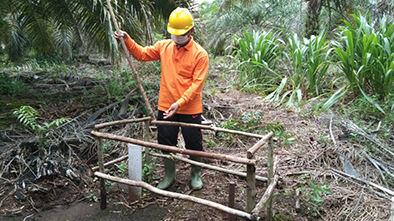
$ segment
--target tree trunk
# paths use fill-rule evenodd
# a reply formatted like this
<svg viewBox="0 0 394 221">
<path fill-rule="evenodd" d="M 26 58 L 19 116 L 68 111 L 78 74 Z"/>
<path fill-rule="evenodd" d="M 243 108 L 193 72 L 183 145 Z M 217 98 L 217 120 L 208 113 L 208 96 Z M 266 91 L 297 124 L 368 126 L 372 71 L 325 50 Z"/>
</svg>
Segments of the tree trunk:
<svg viewBox="0 0 394 221">
<path fill-rule="evenodd" d="M 308 38 L 313 35 L 317 35 L 320 27 L 319 18 L 322 6 L 322 0 L 308 0 L 307 20 L 305 26 L 306 28 L 305 33 L 305 37 Z"/>
</svg>

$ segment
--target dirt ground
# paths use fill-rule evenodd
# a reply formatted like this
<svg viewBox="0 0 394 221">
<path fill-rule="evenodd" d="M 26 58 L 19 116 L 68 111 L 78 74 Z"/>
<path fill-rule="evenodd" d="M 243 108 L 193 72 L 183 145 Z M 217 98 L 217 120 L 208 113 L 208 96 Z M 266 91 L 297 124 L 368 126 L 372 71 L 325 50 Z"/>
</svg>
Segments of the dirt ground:
<svg viewBox="0 0 394 221">
<path fill-rule="evenodd" d="M 209 120 L 225 122 L 229 119 L 257 111 L 262 111 L 261 125 L 279 125 L 284 128 L 286 135 L 275 139 L 274 150 L 276 170 L 279 180 L 273 195 L 274 220 L 294 221 L 313 220 L 390 220 L 390 208 L 389 195 L 374 190 L 349 178 L 333 173 L 331 169 L 342 170 L 340 153 L 347 157 L 360 172 L 363 164 L 357 161 L 358 147 L 346 141 L 336 141 L 342 148 L 341 152 L 333 146 L 331 133 L 337 137 L 343 132 L 337 127 L 330 128 L 331 122 L 339 118 L 334 114 L 316 115 L 303 115 L 294 108 L 276 108 L 271 104 L 265 103 L 261 96 L 239 92 L 233 88 L 218 90 L 214 96 L 209 96 L 204 102 L 205 111 L 204 116 Z M 95 151 L 90 150 L 90 158 L 72 157 L 81 165 L 86 165 L 81 182 L 76 182 L 66 177 L 54 176 L 44 179 L 39 183 L 30 183 L 30 190 L 20 188 L 21 183 L 16 183 L 6 177 L 0 177 L 0 220 L 8 221 L 15 220 L 35 220 L 39 221 L 50 220 L 64 221 L 83 220 L 142 220 L 184 220 L 213 221 L 228 220 L 228 213 L 196 203 L 166 197 L 144 190 L 140 201 L 128 202 L 123 186 L 113 185 L 108 190 L 108 209 L 100 210 L 99 182 L 95 180 L 90 169 L 98 164 L 94 159 Z M 244 211 L 246 204 L 246 179 L 237 176 L 206 169 L 202 169 L 203 189 L 195 191 L 190 190 L 190 164 L 177 161 L 177 181 L 168 189 L 171 191 L 198 197 L 222 204 L 227 206 L 230 180 L 236 183 L 235 200 L 235 208 Z M 259 140 L 255 138 L 245 138 L 238 136 L 217 140 L 218 134 L 206 132 L 203 134 L 207 152 L 219 153 L 246 158 L 246 151 Z M 72 102 L 67 104 L 61 103 L 52 105 L 53 110 L 46 110 L 48 114 L 55 113 L 61 115 L 62 111 L 80 110 L 84 106 L 77 102 Z M 266 148 L 257 152 L 256 159 L 260 159 L 256 169 L 256 175 L 267 177 L 266 159 L 267 153 Z M 211 159 L 208 164 L 242 172 L 246 171 L 245 167 L 238 164 Z M 156 186 L 164 174 L 163 165 L 160 158 L 154 158 L 157 165 L 154 173 L 158 176 L 153 179 L 152 186 Z M 125 154 L 124 144 L 117 144 L 116 153 L 110 152 L 107 159 L 115 158 Z M 262 197 L 267 187 L 267 183 L 257 181 L 257 201 Z M 324 192 L 323 185 L 327 185 L 330 192 Z M 322 197 L 321 201 L 313 201 L 313 197 Z M 209 145 L 209 141 L 216 141 L 215 146 Z M 204 93 L 209 95 L 211 89 L 205 89 Z M 115 171 L 120 162 L 111 167 Z M 263 210 L 260 215 L 265 221 L 265 215 Z M 124 130 L 118 129 L 117 132 L 127 134 Z M 151 141 L 155 143 L 155 136 L 152 135 Z M 316 184 L 310 183 L 312 179 Z M 151 132 L 155 133 L 154 127 Z"/>
</svg>

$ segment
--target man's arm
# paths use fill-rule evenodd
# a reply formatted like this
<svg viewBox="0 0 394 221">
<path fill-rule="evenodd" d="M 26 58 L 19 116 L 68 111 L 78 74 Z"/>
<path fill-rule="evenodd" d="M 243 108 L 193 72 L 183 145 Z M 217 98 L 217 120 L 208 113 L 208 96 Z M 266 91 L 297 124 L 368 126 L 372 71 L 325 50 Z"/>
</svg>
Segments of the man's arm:
<svg viewBox="0 0 394 221">
<path fill-rule="evenodd" d="M 126 32 L 122 31 L 119 33 L 115 31 L 114 36 L 117 40 L 121 37 L 123 37 L 125 41 L 126 46 L 129 52 L 133 57 L 139 61 L 148 61 L 159 60 L 160 58 L 160 54 L 159 45 L 158 43 L 154 44 L 156 45 L 143 47 L 136 43 Z"/>
<path fill-rule="evenodd" d="M 207 75 L 209 63 L 209 59 L 207 54 L 205 52 L 204 54 L 198 61 L 193 73 L 193 80 L 191 85 L 183 94 L 180 99 L 179 98 L 177 102 L 180 107 L 184 105 L 194 98 L 197 94 L 201 94 Z"/>
</svg>

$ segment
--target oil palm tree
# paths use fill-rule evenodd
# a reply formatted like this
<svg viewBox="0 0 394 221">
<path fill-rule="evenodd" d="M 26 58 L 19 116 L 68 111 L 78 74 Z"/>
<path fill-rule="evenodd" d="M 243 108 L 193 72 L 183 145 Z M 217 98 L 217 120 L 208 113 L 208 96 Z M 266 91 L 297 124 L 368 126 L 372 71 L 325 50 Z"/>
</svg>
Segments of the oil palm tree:
<svg viewBox="0 0 394 221">
<path fill-rule="evenodd" d="M 232 46 L 234 37 L 242 37 L 244 28 L 248 31 L 256 30 L 257 31 L 279 30 L 289 28 L 293 25 L 294 17 L 298 11 L 298 5 L 297 1 L 291 0 L 284 0 L 279 2 L 274 0 L 262 1 L 253 0 L 245 1 L 216 0 L 209 4 L 202 4 L 201 11 L 205 18 L 205 26 L 209 30 L 207 30 L 209 38 L 208 43 L 208 47 L 217 55 L 224 53 L 225 49 Z"/>
<path fill-rule="evenodd" d="M 115 56 L 117 53 L 117 44 L 112 37 L 113 29 L 107 5 L 105 0 L 0 0 L 0 11 L 2 15 L 0 19 L 0 24 L 1 30 L 5 30 L 0 35 L 0 44 L 11 60 L 16 60 L 22 57 L 25 50 L 34 50 L 40 55 L 46 56 L 47 55 L 70 56 L 72 51 L 79 50 L 80 53 L 86 53 L 96 49 L 105 53 L 105 54 Z M 158 22 L 165 22 L 163 18 L 168 18 L 169 13 L 178 5 L 185 5 L 191 1 L 177 1 L 173 0 L 161 1 L 157 0 L 153 1 L 135 0 L 118 0 L 112 2 L 114 10 L 121 28 L 127 31 L 139 42 L 147 41 L 153 38 L 156 31 L 155 27 Z"/>
<path fill-rule="evenodd" d="M 344 25 L 343 21 L 345 20 L 349 21 L 352 20 L 352 15 L 359 11 L 365 14 L 371 14 L 374 19 L 379 19 L 383 17 L 383 15 L 390 16 L 394 10 L 394 2 L 389 0 L 371 1 L 373 0 L 304 0 L 307 4 L 306 16 L 305 25 L 305 35 L 308 39 L 312 35 L 317 35 L 322 29 L 329 31 L 335 29 L 341 25 Z"/>
</svg>

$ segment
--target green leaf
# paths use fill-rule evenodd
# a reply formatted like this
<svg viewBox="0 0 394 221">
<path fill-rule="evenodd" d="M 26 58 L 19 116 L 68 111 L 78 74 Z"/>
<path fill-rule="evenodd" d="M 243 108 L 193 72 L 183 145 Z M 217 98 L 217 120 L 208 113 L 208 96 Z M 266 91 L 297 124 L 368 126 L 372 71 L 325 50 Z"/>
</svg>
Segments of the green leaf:
<svg viewBox="0 0 394 221">
<path fill-rule="evenodd" d="M 319 114 L 325 111 L 333 105 L 341 98 L 346 94 L 347 90 L 344 90 L 348 87 L 346 86 L 344 86 L 339 89 L 332 95 L 327 99 L 324 101 L 322 101 L 322 105 L 321 106 L 317 112 L 316 114 Z"/>
<path fill-rule="evenodd" d="M 363 91 L 365 90 L 361 90 L 363 89 L 359 86 L 359 89 L 363 95 L 367 100 L 368 101 L 381 112 L 384 114 L 385 114 L 385 112 L 375 100 L 374 100 Z"/>
</svg>

